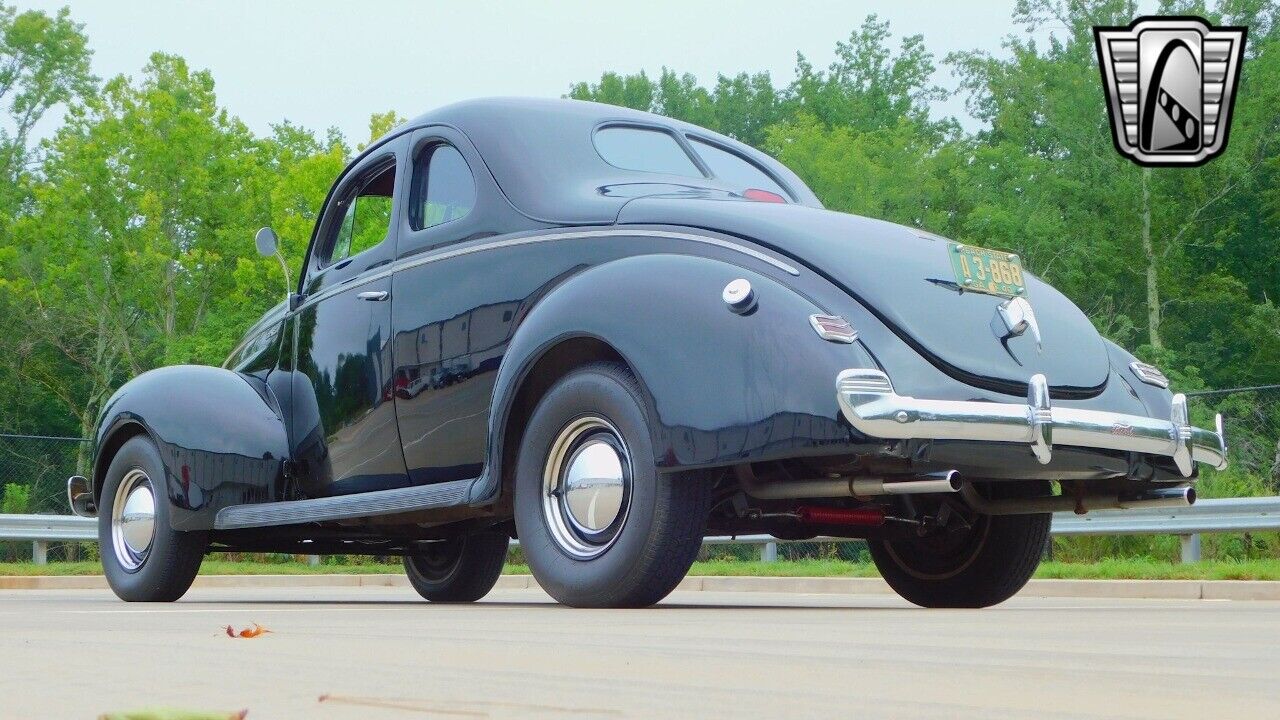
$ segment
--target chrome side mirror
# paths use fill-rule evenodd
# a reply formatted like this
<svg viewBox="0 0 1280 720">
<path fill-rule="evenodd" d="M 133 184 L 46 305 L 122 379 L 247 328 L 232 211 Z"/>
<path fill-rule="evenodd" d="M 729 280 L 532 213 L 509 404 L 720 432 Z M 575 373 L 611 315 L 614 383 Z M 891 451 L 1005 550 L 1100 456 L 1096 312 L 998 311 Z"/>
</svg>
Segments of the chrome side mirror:
<svg viewBox="0 0 1280 720">
<path fill-rule="evenodd" d="M 293 311 L 300 302 L 299 298 L 295 298 L 290 283 L 291 275 L 279 245 L 279 238 L 271 227 L 262 227 L 255 235 L 255 243 L 259 254 L 265 257 L 276 256 L 283 271 L 286 288 L 286 296 L 289 311 Z"/>
<path fill-rule="evenodd" d="M 263 227 L 255 234 L 255 243 L 259 254 L 266 258 L 277 254 L 279 244 L 278 237 L 272 228 L 268 227 Z"/>
</svg>

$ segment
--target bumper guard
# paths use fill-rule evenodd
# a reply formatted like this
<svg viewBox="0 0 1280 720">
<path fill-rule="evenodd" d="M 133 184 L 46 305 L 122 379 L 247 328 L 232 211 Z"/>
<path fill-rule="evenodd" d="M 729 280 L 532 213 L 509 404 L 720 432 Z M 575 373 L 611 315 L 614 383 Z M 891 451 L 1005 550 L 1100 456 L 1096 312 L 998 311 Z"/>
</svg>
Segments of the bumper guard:
<svg viewBox="0 0 1280 720">
<path fill-rule="evenodd" d="M 1026 443 L 1042 465 L 1050 463 L 1054 443 L 1072 446 L 1130 451 L 1170 457 L 1184 478 L 1192 475 L 1197 461 L 1222 470 L 1228 463 L 1222 416 L 1216 415 L 1214 431 L 1190 426 L 1185 394 L 1173 395 L 1171 417 L 1167 420 L 1136 415 L 1051 406 L 1047 379 L 1041 373 L 1031 376 L 1026 404 L 920 399 L 896 394 L 886 373 L 871 369 L 847 369 L 837 376 L 837 398 L 844 416 L 857 430 L 870 437 L 894 439 L 939 439 Z"/>
</svg>

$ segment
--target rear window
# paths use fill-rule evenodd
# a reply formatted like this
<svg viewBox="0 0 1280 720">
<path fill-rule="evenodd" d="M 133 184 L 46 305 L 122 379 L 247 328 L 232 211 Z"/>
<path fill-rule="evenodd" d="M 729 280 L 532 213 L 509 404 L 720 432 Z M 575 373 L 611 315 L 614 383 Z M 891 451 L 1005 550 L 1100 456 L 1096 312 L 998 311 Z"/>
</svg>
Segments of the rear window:
<svg viewBox="0 0 1280 720">
<path fill-rule="evenodd" d="M 765 190 L 779 195 L 784 198 L 793 200 L 792 196 L 774 180 L 760 167 L 740 155 L 694 137 L 689 137 L 691 144 L 715 177 L 736 188 L 740 191 L 750 189 Z"/>
<path fill-rule="evenodd" d="M 594 143 L 599 155 L 609 164 L 622 169 L 702 178 L 702 173 L 674 137 L 662 131 L 633 127 L 615 126 L 598 129 L 594 135 Z"/>
</svg>

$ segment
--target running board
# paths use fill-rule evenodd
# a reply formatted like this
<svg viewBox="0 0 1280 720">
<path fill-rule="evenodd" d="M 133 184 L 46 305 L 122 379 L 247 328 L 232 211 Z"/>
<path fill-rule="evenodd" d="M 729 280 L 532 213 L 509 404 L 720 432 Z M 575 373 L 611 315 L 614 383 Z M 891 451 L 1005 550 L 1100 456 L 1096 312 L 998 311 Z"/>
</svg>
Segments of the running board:
<svg viewBox="0 0 1280 720">
<path fill-rule="evenodd" d="M 466 505 L 473 478 L 428 485 L 301 500 L 246 504 L 225 507 L 217 512 L 213 529 L 224 530 L 342 520 Z"/>
</svg>

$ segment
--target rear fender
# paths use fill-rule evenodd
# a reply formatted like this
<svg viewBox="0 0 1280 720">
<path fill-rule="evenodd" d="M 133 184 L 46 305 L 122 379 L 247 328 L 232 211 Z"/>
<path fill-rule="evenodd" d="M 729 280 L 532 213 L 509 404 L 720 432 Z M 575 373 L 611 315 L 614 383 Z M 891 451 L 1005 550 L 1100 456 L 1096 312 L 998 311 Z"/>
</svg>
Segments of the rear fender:
<svg viewBox="0 0 1280 720">
<path fill-rule="evenodd" d="M 560 343 L 576 338 L 593 338 L 609 346 L 628 363 L 647 393 L 654 422 L 650 432 L 659 467 L 670 469 L 705 467 L 816 453 L 833 454 L 856 438 L 840 416 L 834 390 L 837 373 L 846 368 L 876 366 L 860 344 L 837 344 L 819 338 L 808 318 L 827 311 L 776 280 L 736 265 L 701 257 L 659 254 L 628 257 L 585 270 L 552 290 L 530 312 L 516 332 L 498 374 L 490 422 L 489 479 L 500 477 L 506 422 L 518 389 L 538 360 Z M 721 295 L 726 284 L 739 277 L 750 281 L 756 298 L 755 310 L 742 314 L 731 311 Z"/>
<path fill-rule="evenodd" d="M 215 512 L 225 506 L 282 499 L 285 462 L 289 455 L 288 437 L 278 404 L 266 384 L 256 378 L 220 368 L 201 366 L 172 366 L 146 372 L 121 387 L 106 404 L 96 430 L 93 484 L 95 501 L 100 499 L 105 475 L 117 448 L 131 436 L 144 433 L 156 443 L 164 466 L 163 485 L 172 507 L 171 525 L 178 530 L 212 529 Z"/>
</svg>

